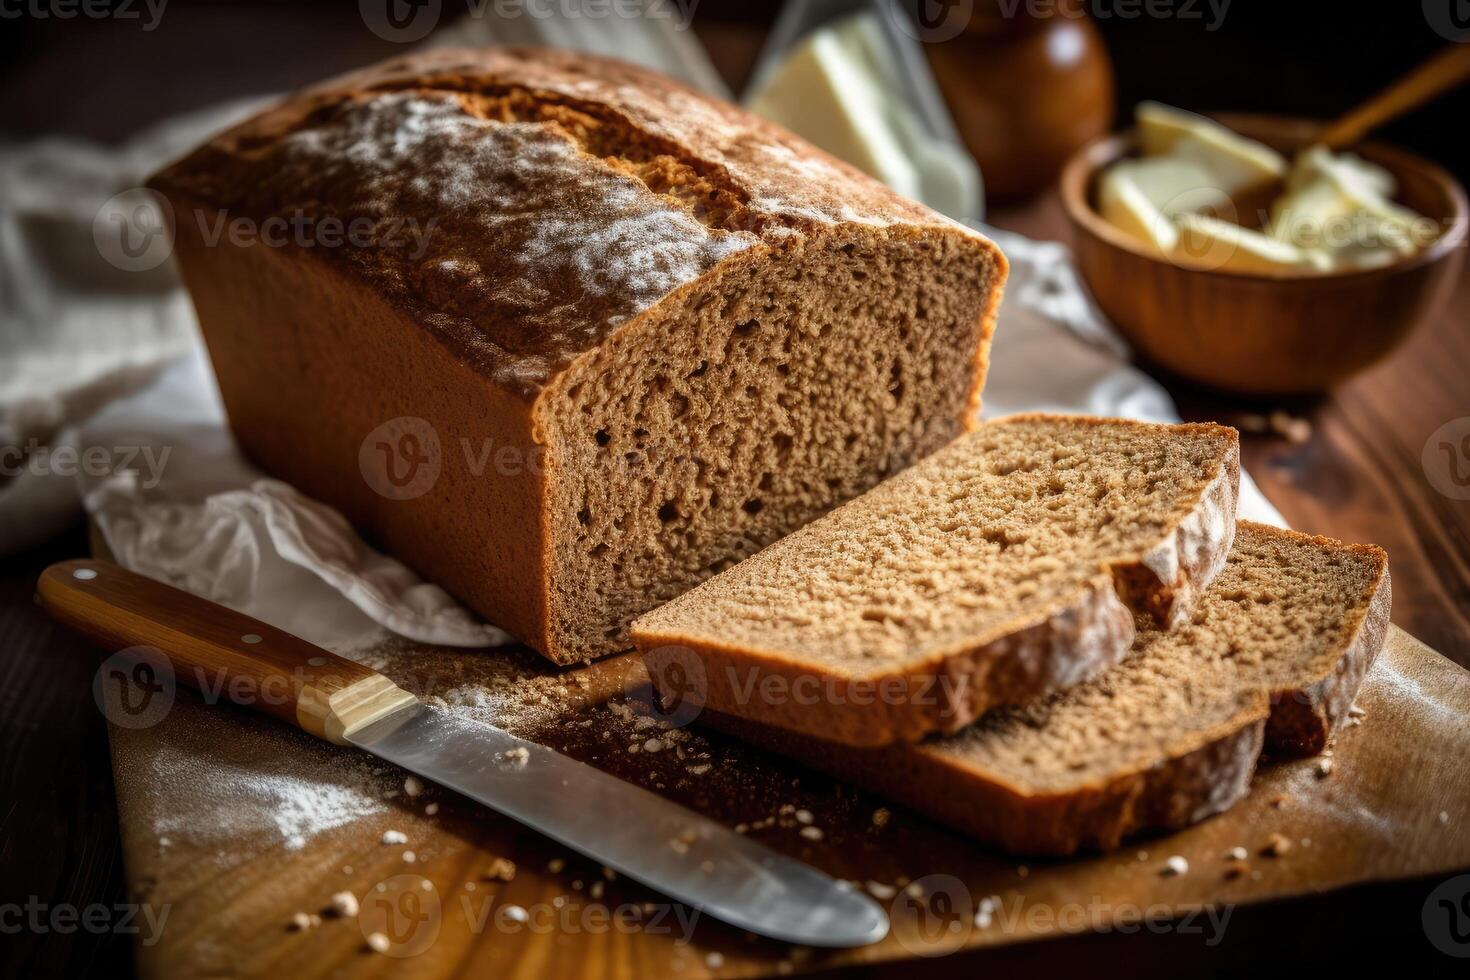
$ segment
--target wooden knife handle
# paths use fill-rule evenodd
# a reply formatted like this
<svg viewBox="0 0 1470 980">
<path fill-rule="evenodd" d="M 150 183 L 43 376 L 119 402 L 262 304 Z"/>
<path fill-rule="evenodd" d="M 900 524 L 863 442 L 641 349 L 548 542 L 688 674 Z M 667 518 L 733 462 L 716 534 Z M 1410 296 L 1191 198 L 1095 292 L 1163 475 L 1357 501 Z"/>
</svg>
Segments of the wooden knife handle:
<svg viewBox="0 0 1470 980">
<path fill-rule="evenodd" d="M 276 717 L 330 741 L 344 744 L 346 735 L 416 700 L 382 675 L 253 618 L 101 560 L 76 560 L 54 564 L 43 572 L 37 586 L 42 605 L 53 618 L 115 652 L 138 646 L 156 649 L 168 659 L 178 683 Z"/>
</svg>

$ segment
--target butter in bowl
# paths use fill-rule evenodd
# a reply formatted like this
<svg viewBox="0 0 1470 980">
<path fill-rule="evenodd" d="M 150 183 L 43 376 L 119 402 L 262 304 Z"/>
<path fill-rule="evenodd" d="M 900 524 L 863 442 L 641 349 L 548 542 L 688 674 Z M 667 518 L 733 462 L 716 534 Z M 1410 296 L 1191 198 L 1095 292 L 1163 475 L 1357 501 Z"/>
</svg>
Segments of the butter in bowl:
<svg viewBox="0 0 1470 980">
<path fill-rule="evenodd" d="M 1148 101 L 1138 107 L 1136 117 L 1140 158 L 1117 161 L 1100 174 L 1097 190 L 1098 208 L 1105 220 L 1182 263 L 1245 273 L 1300 275 L 1387 265 L 1431 245 L 1442 230 L 1436 222 L 1392 200 L 1398 185 L 1391 172 L 1354 154 L 1336 154 L 1317 144 L 1299 152 L 1293 161 L 1269 145 L 1239 134 L 1207 117 Z"/>
<path fill-rule="evenodd" d="M 1145 362 L 1196 383 L 1226 392 L 1262 397 L 1317 394 L 1378 362 L 1403 342 L 1415 326 L 1436 314 L 1461 269 L 1467 226 L 1466 196 L 1457 181 L 1432 163 L 1395 147 L 1373 142 L 1354 145 L 1352 153 L 1332 152 L 1322 145 L 1323 123 L 1262 115 L 1203 116 L 1154 103 L 1141 104 L 1133 130 L 1099 139 L 1077 151 L 1060 181 L 1063 204 L 1073 228 L 1078 266 L 1098 304 Z"/>
</svg>

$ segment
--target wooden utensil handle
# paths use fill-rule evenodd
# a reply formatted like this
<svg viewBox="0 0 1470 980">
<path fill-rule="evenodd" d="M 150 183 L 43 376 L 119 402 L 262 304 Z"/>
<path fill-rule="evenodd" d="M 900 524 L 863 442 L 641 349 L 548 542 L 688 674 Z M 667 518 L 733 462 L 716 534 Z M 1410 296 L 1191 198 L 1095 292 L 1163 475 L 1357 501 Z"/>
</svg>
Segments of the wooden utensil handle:
<svg viewBox="0 0 1470 980">
<path fill-rule="evenodd" d="M 1329 126 L 1319 137 L 1319 142 L 1331 149 L 1339 149 L 1353 145 L 1371 130 L 1470 80 L 1470 44 L 1452 43 L 1409 74 Z"/>
<path fill-rule="evenodd" d="M 382 675 L 250 617 L 101 560 L 74 560 L 53 565 L 43 572 L 37 585 L 42 605 L 56 620 L 114 650 L 145 646 L 163 653 L 172 667 L 176 682 L 276 717 L 333 742 L 344 743 L 346 734 L 416 700 Z"/>
</svg>

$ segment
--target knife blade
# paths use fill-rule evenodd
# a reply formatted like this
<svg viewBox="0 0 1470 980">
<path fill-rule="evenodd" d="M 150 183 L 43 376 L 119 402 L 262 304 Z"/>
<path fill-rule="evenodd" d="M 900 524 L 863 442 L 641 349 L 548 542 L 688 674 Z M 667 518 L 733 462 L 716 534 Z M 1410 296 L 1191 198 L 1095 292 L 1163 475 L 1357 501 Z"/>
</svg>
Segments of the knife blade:
<svg viewBox="0 0 1470 980">
<path fill-rule="evenodd" d="M 37 587 L 43 607 L 61 622 L 116 650 L 143 645 L 163 653 L 179 683 L 226 692 L 236 701 L 337 743 L 361 749 L 468 797 L 674 899 L 728 923 L 771 938 L 812 946 L 849 947 L 872 943 L 886 936 L 889 921 L 880 906 L 855 888 L 640 787 L 503 730 L 429 707 L 382 675 L 248 616 L 97 559 L 56 564 L 43 573 Z"/>
</svg>

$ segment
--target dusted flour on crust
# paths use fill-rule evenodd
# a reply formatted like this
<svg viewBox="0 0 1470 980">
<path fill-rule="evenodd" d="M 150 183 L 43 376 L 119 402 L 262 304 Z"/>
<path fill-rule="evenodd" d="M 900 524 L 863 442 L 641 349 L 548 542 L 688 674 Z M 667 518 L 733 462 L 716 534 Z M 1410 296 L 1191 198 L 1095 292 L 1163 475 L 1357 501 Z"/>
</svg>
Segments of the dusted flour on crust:
<svg viewBox="0 0 1470 980">
<path fill-rule="evenodd" d="M 217 138 L 156 178 L 169 191 L 252 218 L 308 219 L 308 237 L 320 237 L 324 217 L 362 223 L 366 247 L 309 246 L 352 267 L 479 354 L 477 359 L 496 379 L 530 395 L 577 354 L 593 347 L 620 325 L 733 255 L 754 247 L 778 247 L 813 231 L 849 222 L 885 229 L 941 227 L 975 234 L 910 201 L 779 129 L 632 65 L 555 51 L 443 49 L 328 81 Z"/>
</svg>

